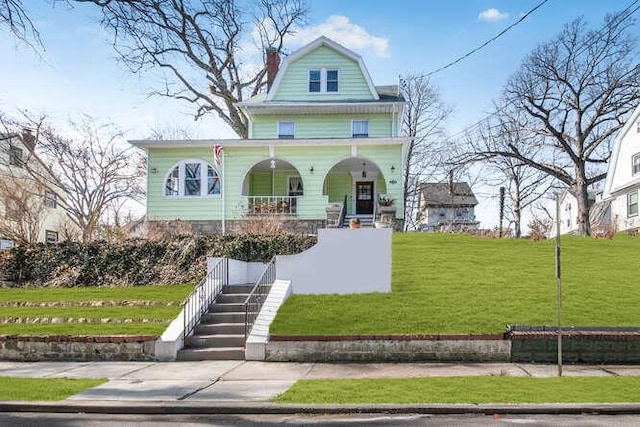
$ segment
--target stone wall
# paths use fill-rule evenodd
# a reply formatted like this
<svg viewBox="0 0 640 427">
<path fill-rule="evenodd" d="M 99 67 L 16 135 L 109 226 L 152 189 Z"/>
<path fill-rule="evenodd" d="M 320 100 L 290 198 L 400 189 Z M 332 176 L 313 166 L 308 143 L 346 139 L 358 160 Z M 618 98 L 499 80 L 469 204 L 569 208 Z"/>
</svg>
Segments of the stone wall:
<svg viewBox="0 0 640 427">
<path fill-rule="evenodd" d="M 40 336 L 2 335 L 0 339 L 0 360 L 11 361 L 142 361 L 150 361 L 155 360 L 155 345 L 157 336 Z"/>
<path fill-rule="evenodd" d="M 500 335 L 474 336 L 450 335 L 452 336 L 437 335 L 439 336 L 391 336 L 357 337 L 272 337 L 266 346 L 266 361 L 321 362 L 411 362 L 417 361 L 432 362 L 506 362 L 510 360 L 511 343 Z"/>
<path fill-rule="evenodd" d="M 159 235 L 163 234 L 176 235 L 187 233 L 202 235 L 210 235 L 221 234 L 222 230 L 222 223 L 218 220 L 171 221 L 163 221 L 149 220 L 147 224 L 147 231 L 148 235 Z M 328 221 L 322 220 L 303 220 L 285 219 L 281 221 L 283 231 L 301 234 L 316 234 L 318 229 L 326 227 Z M 225 231 L 230 234 L 238 234 L 247 231 L 247 221 L 243 220 L 225 220 Z"/>
<path fill-rule="evenodd" d="M 640 364 L 640 333 L 634 332 L 618 332 L 568 331 L 563 333 L 562 346 L 564 363 L 579 364 Z M 557 333 L 549 331 L 550 332 L 511 332 L 512 347 L 511 362 L 557 363 L 558 358 L 557 347 Z"/>
</svg>

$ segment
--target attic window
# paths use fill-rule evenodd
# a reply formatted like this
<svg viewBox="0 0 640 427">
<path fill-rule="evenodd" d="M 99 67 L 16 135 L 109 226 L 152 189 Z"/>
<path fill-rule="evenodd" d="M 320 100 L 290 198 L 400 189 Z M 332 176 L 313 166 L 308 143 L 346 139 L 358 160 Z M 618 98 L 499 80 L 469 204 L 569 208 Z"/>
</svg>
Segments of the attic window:
<svg viewBox="0 0 640 427">
<path fill-rule="evenodd" d="M 632 156 L 632 174 L 635 175 L 639 173 L 640 173 L 640 153 L 638 153 Z"/>
<path fill-rule="evenodd" d="M 339 73 L 337 69 L 326 69 L 321 69 L 309 70 L 309 93 L 337 93 L 339 90 Z"/>
</svg>

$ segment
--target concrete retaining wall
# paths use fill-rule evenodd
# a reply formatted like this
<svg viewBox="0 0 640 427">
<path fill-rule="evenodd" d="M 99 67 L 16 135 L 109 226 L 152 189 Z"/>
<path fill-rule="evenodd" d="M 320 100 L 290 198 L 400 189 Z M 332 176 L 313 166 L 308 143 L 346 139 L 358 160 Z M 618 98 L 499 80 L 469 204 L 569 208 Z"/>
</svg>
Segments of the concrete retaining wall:
<svg viewBox="0 0 640 427">
<path fill-rule="evenodd" d="M 511 343 L 500 336 L 474 336 L 394 337 L 385 337 L 321 337 L 314 338 L 306 337 L 272 337 L 266 346 L 266 361 L 317 362 L 403 362 L 422 361 L 455 362 L 506 362 L 510 361 Z"/>
<path fill-rule="evenodd" d="M 155 360 L 155 345 L 157 336 L 33 336 L 5 335 L 0 337 L 0 360 L 23 361 L 148 361 Z"/>
</svg>

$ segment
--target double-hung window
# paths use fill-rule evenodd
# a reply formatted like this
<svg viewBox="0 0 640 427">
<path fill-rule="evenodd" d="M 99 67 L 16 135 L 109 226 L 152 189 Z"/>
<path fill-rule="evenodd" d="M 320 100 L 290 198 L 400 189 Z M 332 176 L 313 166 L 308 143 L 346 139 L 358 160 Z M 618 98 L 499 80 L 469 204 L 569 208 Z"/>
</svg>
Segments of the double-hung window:
<svg viewBox="0 0 640 427">
<path fill-rule="evenodd" d="M 368 120 L 352 120 L 352 138 L 365 138 L 369 136 L 369 124 Z"/>
<path fill-rule="evenodd" d="M 191 197 L 215 195 L 220 194 L 220 180 L 216 170 L 211 165 L 204 161 L 198 160 L 186 160 L 173 167 L 165 179 L 164 195 L 169 197 L 174 196 L 186 196 Z"/>
<path fill-rule="evenodd" d="M 628 217 L 638 216 L 638 193 L 639 192 L 636 191 L 629 193 L 627 195 L 627 201 Z"/>
<path fill-rule="evenodd" d="M 638 153 L 632 156 L 632 174 L 635 175 L 639 173 L 640 173 L 640 153 Z"/>
<path fill-rule="evenodd" d="M 50 230 L 46 230 L 45 233 L 45 237 L 46 243 L 50 244 L 54 244 L 59 242 L 59 237 L 58 232 Z"/>
<path fill-rule="evenodd" d="M 57 197 L 56 193 L 49 191 L 45 191 L 45 205 L 46 207 L 55 209 L 57 206 Z"/>
<path fill-rule="evenodd" d="M 278 121 L 278 139 L 293 139 L 295 135 L 295 123 L 292 121 Z"/>
<path fill-rule="evenodd" d="M 329 69 L 323 68 L 321 69 L 315 69 L 309 70 L 309 84 L 308 88 L 310 93 L 337 93 L 339 90 L 339 71 L 336 69 Z"/>
</svg>

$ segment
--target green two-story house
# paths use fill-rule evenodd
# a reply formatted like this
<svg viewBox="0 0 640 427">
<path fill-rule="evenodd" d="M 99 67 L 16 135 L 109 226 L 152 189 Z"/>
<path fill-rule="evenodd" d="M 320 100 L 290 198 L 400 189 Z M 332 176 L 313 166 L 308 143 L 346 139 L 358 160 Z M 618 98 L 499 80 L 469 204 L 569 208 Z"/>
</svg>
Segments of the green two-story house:
<svg viewBox="0 0 640 427">
<path fill-rule="evenodd" d="M 321 37 L 281 60 L 275 51 L 267 51 L 268 91 L 237 105 L 250 121 L 248 139 L 167 141 L 139 140 L 131 143 L 148 151 L 147 218 L 150 228 L 178 219 L 199 233 L 236 232 L 242 229 L 243 221 L 265 215 L 279 216 L 293 231 L 314 232 L 317 228 L 339 226 L 352 217 L 358 217 L 367 225 L 380 213 L 378 199 L 383 195 L 394 200 L 396 227 L 402 225 L 403 205 L 402 171 L 409 139 L 400 136 L 404 102 L 396 86 L 375 86 L 360 56 L 326 37 Z"/>
</svg>

